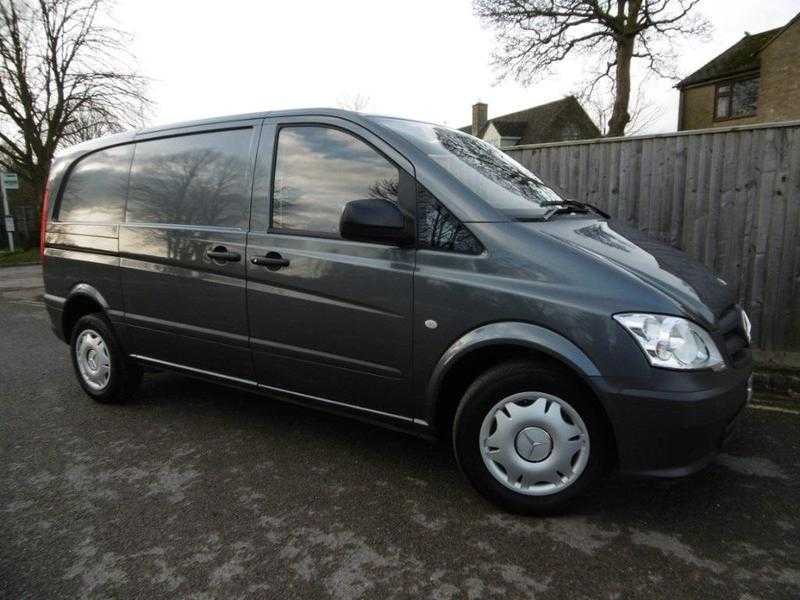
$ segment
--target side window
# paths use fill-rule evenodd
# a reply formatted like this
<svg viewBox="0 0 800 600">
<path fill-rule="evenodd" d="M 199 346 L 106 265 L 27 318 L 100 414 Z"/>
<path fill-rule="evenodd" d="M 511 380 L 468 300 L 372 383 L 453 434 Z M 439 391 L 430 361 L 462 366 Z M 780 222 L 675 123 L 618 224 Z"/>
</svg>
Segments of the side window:
<svg viewBox="0 0 800 600">
<path fill-rule="evenodd" d="M 248 170 L 252 129 L 235 130 L 203 133 L 139 142 L 136 146 L 131 173 L 126 222 L 208 226 L 237 228 L 246 228 L 249 216 Z"/>
<path fill-rule="evenodd" d="M 73 167 L 62 193 L 57 219 L 62 222 L 117 223 L 124 221 L 124 210 L 129 168 L 134 145 L 124 145 L 96 152 L 83 158 Z"/>
<path fill-rule="evenodd" d="M 445 251 L 468 254 L 480 254 L 483 250 L 481 243 L 462 223 L 423 186 L 418 185 L 416 198 L 418 248 Z"/>
<path fill-rule="evenodd" d="M 399 170 L 368 144 L 341 130 L 320 126 L 292 126 L 280 128 L 272 200 L 272 228 L 282 230 L 338 236 L 340 217 L 346 203 L 353 200 L 381 198 L 397 202 L 399 182 Z"/>
</svg>

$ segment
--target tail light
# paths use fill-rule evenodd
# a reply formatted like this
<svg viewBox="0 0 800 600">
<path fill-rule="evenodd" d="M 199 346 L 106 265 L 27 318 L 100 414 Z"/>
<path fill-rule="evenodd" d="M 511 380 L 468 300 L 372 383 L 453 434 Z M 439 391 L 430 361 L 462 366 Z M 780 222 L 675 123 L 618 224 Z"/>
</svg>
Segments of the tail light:
<svg viewBox="0 0 800 600">
<path fill-rule="evenodd" d="M 42 208 L 40 220 L 40 260 L 44 261 L 44 257 L 46 240 L 47 229 L 49 209 L 49 189 L 46 187 L 44 192 Z"/>
</svg>

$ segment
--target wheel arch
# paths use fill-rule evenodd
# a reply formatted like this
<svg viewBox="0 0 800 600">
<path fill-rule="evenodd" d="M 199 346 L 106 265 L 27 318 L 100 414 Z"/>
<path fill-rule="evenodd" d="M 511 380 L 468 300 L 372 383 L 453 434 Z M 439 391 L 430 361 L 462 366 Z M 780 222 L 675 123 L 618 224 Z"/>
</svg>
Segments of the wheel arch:
<svg viewBox="0 0 800 600">
<path fill-rule="evenodd" d="M 596 397 L 613 438 L 614 433 L 603 399 L 593 380 L 601 375 L 595 364 L 578 346 L 560 334 L 540 326 L 523 322 L 498 322 L 482 326 L 467 333 L 453 343 L 444 353 L 437 364 L 429 381 L 426 392 L 426 419 L 435 429 L 439 435 L 446 434 L 464 391 L 478 374 L 499 363 L 516 358 L 528 358 L 554 364 L 576 375 L 581 385 Z"/>
<path fill-rule="evenodd" d="M 109 308 L 109 304 L 98 290 L 89 284 L 83 283 L 79 283 L 72 287 L 65 301 L 62 316 L 62 332 L 65 340 L 69 343 L 72 331 L 75 324 L 81 317 L 91 313 L 100 312 L 107 314 Z"/>
</svg>

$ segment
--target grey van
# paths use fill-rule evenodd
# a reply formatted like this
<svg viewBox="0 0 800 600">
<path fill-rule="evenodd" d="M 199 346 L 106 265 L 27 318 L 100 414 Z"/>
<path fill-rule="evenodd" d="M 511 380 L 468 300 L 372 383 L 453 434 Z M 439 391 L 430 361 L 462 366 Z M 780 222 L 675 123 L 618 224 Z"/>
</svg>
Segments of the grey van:
<svg viewBox="0 0 800 600">
<path fill-rule="evenodd" d="M 626 474 L 684 476 L 710 463 L 751 395 L 750 323 L 726 283 L 676 249 L 660 243 L 591 206 L 566 197 L 491 145 L 455 130 L 423 122 L 324 109 L 249 114 L 160 127 L 98 139 L 64 150 L 53 163 L 47 194 L 42 246 L 47 307 L 56 335 L 68 344 L 79 383 L 98 402 L 117 402 L 132 396 L 145 368 L 166 369 L 357 417 L 423 436 L 451 440 L 460 469 L 481 494 L 508 510 L 534 514 L 556 509 L 583 492 L 613 467 Z"/>
</svg>

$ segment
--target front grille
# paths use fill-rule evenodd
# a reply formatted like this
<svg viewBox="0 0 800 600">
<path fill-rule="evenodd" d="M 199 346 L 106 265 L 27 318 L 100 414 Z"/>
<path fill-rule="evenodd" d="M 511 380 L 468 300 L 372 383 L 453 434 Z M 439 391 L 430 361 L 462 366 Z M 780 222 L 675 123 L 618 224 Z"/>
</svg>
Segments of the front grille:
<svg viewBox="0 0 800 600">
<path fill-rule="evenodd" d="M 730 363 L 735 367 L 739 366 L 747 359 L 749 346 L 743 328 L 741 316 L 741 309 L 734 305 L 725 310 L 718 320 L 717 324 L 724 342 L 724 348 L 722 349 Z"/>
</svg>

